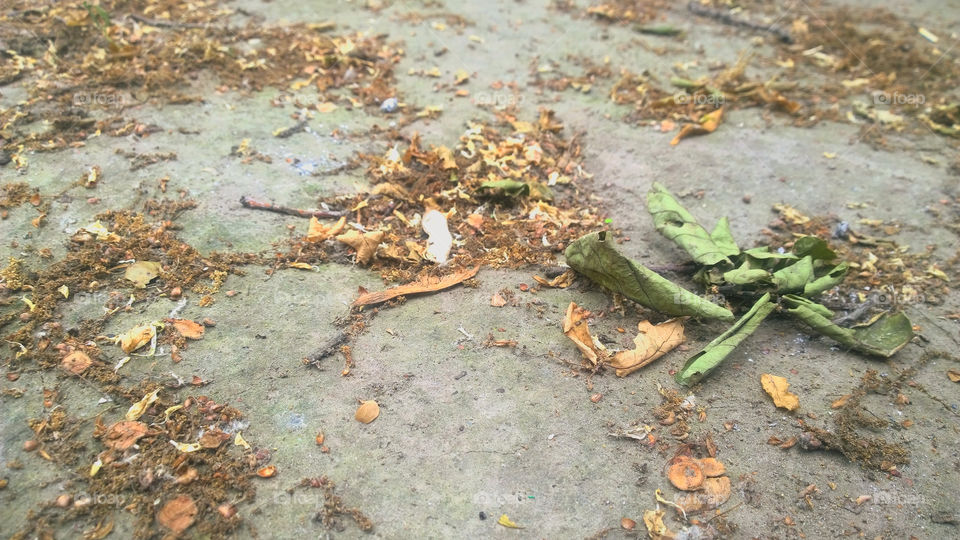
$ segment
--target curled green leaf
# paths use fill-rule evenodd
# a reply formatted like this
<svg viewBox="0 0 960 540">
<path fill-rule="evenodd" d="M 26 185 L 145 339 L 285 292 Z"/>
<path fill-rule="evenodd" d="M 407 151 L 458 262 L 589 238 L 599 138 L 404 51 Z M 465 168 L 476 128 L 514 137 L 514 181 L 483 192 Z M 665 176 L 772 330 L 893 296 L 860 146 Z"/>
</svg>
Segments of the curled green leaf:
<svg viewBox="0 0 960 540">
<path fill-rule="evenodd" d="M 844 328 L 834 324 L 828 317 L 833 314 L 825 307 L 809 300 L 791 295 L 786 295 L 783 300 L 794 307 L 786 311 L 820 333 L 851 349 L 877 356 L 890 357 L 904 347 L 914 337 L 912 325 L 908 318 L 901 312 L 893 314 L 886 313 L 867 326 L 859 328 Z"/>
<path fill-rule="evenodd" d="M 712 303 L 673 283 L 638 263 L 623 256 L 613 246 L 605 231 L 587 234 L 569 245 L 565 252 L 567 263 L 570 267 L 599 284 L 656 311 L 673 316 L 691 316 L 729 320 L 734 318 L 733 314 L 727 309 Z"/>
<path fill-rule="evenodd" d="M 655 182 L 647 196 L 648 209 L 654 220 L 655 226 L 659 232 L 689 253 L 696 262 L 705 265 L 713 265 L 723 262 L 730 263 L 728 257 L 738 255 L 740 251 L 733 238 L 726 218 L 721 219 L 713 233 L 708 233 L 697 221 L 673 196 L 663 185 Z"/>
<path fill-rule="evenodd" d="M 732 351 L 745 339 L 754 332 L 763 320 L 773 311 L 776 306 L 770 299 L 770 293 L 764 295 L 729 329 L 711 342 L 702 350 L 687 360 L 682 369 L 676 374 L 675 378 L 678 383 L 684 385 L 696 384 L 719 366 Z"/>
</svg>

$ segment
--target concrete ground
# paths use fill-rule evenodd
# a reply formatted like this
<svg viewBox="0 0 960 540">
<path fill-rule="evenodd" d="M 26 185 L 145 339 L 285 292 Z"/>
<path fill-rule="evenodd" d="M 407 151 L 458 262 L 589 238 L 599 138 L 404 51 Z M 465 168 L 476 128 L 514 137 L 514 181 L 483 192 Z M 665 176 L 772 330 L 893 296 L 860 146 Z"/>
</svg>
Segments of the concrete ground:
<svg viewBox="0 0 960 540">
<path fill-rule="evenodd" d="M 241 536 L 431 538 L 585 538 L 609 528 L 608 538 L 643 537 L 642 511 L 655 508 L 654 490 L 673 493 L 662 470 L 672 454 L 608 435 L 620 428 L 657 423 L 651 411 L 662 401 L 657 387 L 678 388 L 670 374 L 687 356 L 676 352 L 626 379 L 604 374 L 589 381 L 569 368 L 580 355 L 559 328 L 570 301 L 594 310 L 611 310 L 611 297 L 590 285 L 522 292 L 517 285 L 532 282 L 532 271 L 481 269 L 478 286 L 415 298 L 380 313 L 353 343 L 353 376 L 341 377 L 339 356 L 327 358 L 319 370 L 302 366 L 301 359 L 334 335 L 358 288 L 382 289 L 380 276 L 363 268 L 331 263 L 314 272 L 291 269 L 268 275 L 256 265 L 223 285 L 240 293 L 201 309 L 192 298 L 179 315 L 218 323 L 174 365 L 167 356 L 133 360 L 125 369 L 129 384 L 140 379 L 199 376 L 212 382 L 203 392 L 246 413 L 245 439 L 271 449 L 280 475 L 257 483 L 257 499 L 239 510 L 250 526 Z M 669 146 L 670 134 L 621 120 L 630 110 L 607 99 L 608 80 L 586 93 L 541 91 L 531 84 L 531 66 L 555 63 L 561 71 L 580 73 L 571 55 L 599 59 L 609 55 L 611 65 L 668 78 L 677 61 L 734 61 L 740 49 L 772 54 L 769 45 L 754 46 L 751 33 L 695 18 L 679 6 L 664 11 L 667 20 L 688 29 L 683 40 L 637 35 L 628 26 L 603 24 L 548 7 L 551 2 L 387 2 L 375 13 L 358 2 L 240 1 L 230 4 L 265 17 L 265 24 L 332 19 L 342 29 L 388 34 L 406 50 L 397 70 L 399 92 L 409 104 L 444 106 L 442 116 L 403 128 L 421 133 L 425 144 L 453 146 L 468 120 L 492 116 L 475 102 L 518 102 L 521 117 L 545 106 L 555 110 L 568 135 L 581 132 L 598 204 L 630 240 L 620 247 L 625 254 L 653 266 L 683 262 L 685 256 L 655 232 L 644 205 L 649 184 L 659 180 L 676 193 L 704 190 L 704 198 L 683 200 L 707 224 L 727 215 L 742 245 L 761 241 L 774 203 L 787 202 L 809 215 L 896 220 L 904 225 L 894 239 L 916 251 L 934 243 L 941 262 L 954 255 L 957 237 L 931 209 L 957 196 L 956 141 L 919 129 L 889 135 L 890 149 L 878 150 L 860 140 L 857 126 L 826 121 L 804 129 L 757 109 L 731 110 L 716 133 Z M 856 388 L 867 369 L 885 373 L 916 364 L 925 350 L 957 350 L 958 322 L 943 317 L 960 309 L 960 296 L 952 292 L 941 305 L 908 305 L 905 310 L 924 336 L 887 363 L 840 350 L 827 340 L 810 336 L 789 320 L 771 319 L 694 393 L 707 418 L 692 424 L 691 440 L 711 434 L 735 487 L 724 517 L 737 527 L 732 538 L 944 538 L 960 536 L 959 388 L 943 375 L 956 364 L 941 358 L 920 367 L 913 379 L 927 391 L 908 391 L 910 406 L 899 410 L 890 396 L 871 396 L 870 413 L 895 422 L 879 434 L 908 448 L 911 460 L 898 477 L 864 469 L 836 453 L 778 449 L 767 441 L 797 435 L 796 416 L 829 428 L 830 402 Z M 245 210 L 237 203 L 242 194 L 312 208 L 318 197 L 351 192 L 366 182 L 361 169 L 320 177 L 301 174 L 284 159 L 290 156 L 332 169 L 359 151 L 383 153 L 384 141 L 334 139 L 332 128 L 359 134 L 390 119 L 342 109 L 310 119 L 311 132 L 279 140 L 270 133 L 289 123 L 293 108 L 269 105 L 281 90 L 249 94 L 206 92 L 204 104 L 133 108 L 132 115 L 165 128 L 145 139 L 96 137 L 81 148 L 33 155 L 26 175 L 0 167 L 1 182 L 26 181 L 47 193 L 58 193 L 93 163 L 104 168 L 96 206 L 85 203 L 91 192 L 75 186 L 53 205 L 46 228 L 33 229 L 29 206 L 15 208 L 1 225 L 0 259 L 22 255 L 24 245 L 49 247 L 60 258 L 69 235 L 105 208 L 138 208 L 145 198 L 158 196 L 155 179 L 169 175 L 168 191 L 187 190 L 199 205 L 178 218 L 181 238 L 202 251 L 260 252 L 306 226 L 303 219 Z M 0 492 L 0 529 L 8 534 L 23 526 L 27 510 L 56 498 L 73 471 L 57 469 L 20 448 L 31 435 L 26 419 L 42 414 L 42 388 L 58 387 L 72 415 L 90 419 L 108 408 L 95 388 L 39 370 L 0 386 L 25 390 L 23 398 L 0 397 L 0 462 L 21 461 L 23 469 L 0 469 L 10 485 Z M 287 492 L 300 478 L 331 477 L 347 505 L 360 507 L 376 525 L 370 536 L 348 523 L 344 531 L 327 531 L 312 519 L 323 499 L 307 491 Z M 960 20 L 960 10 L 928 1 L 898 15 L 949 36 Z M 774 408 L 758 383 L 761 372 L 787 375 L 803 406 L 795 416 Z M 472 100 L 433 91 L 434 79 L 406 75 L 409 70 L 435 66 L 449 79 L 459 68 L 469 71 Z M 177 302 L 161 297 L 112 322 L 111 332 L 167 316 Z M 473 24 L 461 29 L 397 19 L 409 11 L 458 14 Z M 632 328 L 644 315 L 631 308 L 593 323 L 594 333 L 619 337 L 616 327 Z M 177 152 L 177 158 L 135 171 L 118 151 Z M 725 328 L 722 323 L 691 323 L 687 343 L 695 352 Z M 99 313 L 102 298 L 73 301 L 62 316 L 67 324 Z M 229 153 L 244 138 L 274 162 L 243 165 Z M 358 399 L 379 401 L 381 417 L 366 426 L 353 420 Z M 492 308 L 490 296 L 504 287 L 517 291 L 518 304 Z M 518 341 L 515 348 L 484 347 L 487 334 Z M 18 101 L 23 89 L 2 87 L 1 106 Z M 120 510 L 114 537 L 125 537 L 132 523 Z M 519 93 L 490 89 L 492 82 L 517 81 Z M 810 506 L 798 494 L 812 483 L 819 489 Z M 636 519 L 640 533 L 620 530 L 621 517 Z M 313 437 L 322 429 L 331 452 L 322 454 Z M 525 529 L 508 529 L 495 523 L 503 513 Z M 81 531 L 66 524 L 57 536 L 76 537 Z M 662 55 L 636 42 L 671 47 Z M 181 126 L 201 135 L 178 134 Z M 44 264 L 27 254 L 27 265 Z"/>
</svg>

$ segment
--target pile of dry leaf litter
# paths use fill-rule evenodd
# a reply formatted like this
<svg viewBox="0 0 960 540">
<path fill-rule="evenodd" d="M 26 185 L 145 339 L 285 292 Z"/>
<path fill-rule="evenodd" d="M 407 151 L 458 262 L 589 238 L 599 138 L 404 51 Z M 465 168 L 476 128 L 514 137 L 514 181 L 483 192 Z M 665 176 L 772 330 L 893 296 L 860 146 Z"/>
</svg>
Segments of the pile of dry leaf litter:
<svg viewBox="0 0 960 540">
<path fill-rule="evenodd" d="M 18 82 L 30 90 L 26 101 L 0 111 L 0 148 L 19 170 L 27 167 L 29 151 L 49 151 L 82 145 L 88 137 L 103 134 L 112 136 L 145 135 L 162 127 L 145 125 L 125 116 L 126 106 L 147 102 L 161 105 L 200 102 L 203 95 L 189 93 L 189 83 L 206 73 L 212 75 L 222 90 L 257 90 L 267 87 L 296 90 L 315 87 L 318 95 L 317 111 L 328 112 L 340 106 L 350 108 L 376 107 L 395 94 L 393 68 L 402 53 L 379 36 L 327 34 L 335 27 L 330 23 L 263 26 L 221 1 L 187 2 L 176 0 L 103 1 L 96 4 L 47 0 L 43 2 L 12 2 L 0 14 L 0 43 L 4 43 L 5 62 L 0 67 L 0 85 Z M 103 115 L 91 115 L 91 109 L 102 110 Z"/>
<path fill-rule="evenodd" d="M 716 32 L 716 26 L 753 36 L 754 43 L 771 45 L 776 55 L 757 58 L 758 53 L 743 53 L 729 67 L 718 58 L 708 65 L 696 57 L 668 75 L 669 83 L 648 72 L 638 74 L 627 68 L 613 69 L 607 57 L 601 63 L 588 58 L 570 58 L 585 70 L 578 76 L 555 74 L 553 65 L 532 65 L 533 85 L 557 91 L 569 88 L 588 93 L 602 80 L 614 80 L 608 94 L 612 102 L 633 106 L 634 111 L 624 118 L 627 122 L 657 123 L 663 133 L 682 127 L 673 144 L 688 135 L 714 132 L 725 110 L 757 106 L 788 114 L 796 125 L 810 125 L 825 119 L 861 125 L 861 138 L 876 146 L 889 147 L 885 137 L 888 133 L 929 133 L 925 126 L 937 134 L 960 137 L 960 106 L 952 96 L 953 82 L 960 73 L 960 67 L 945 34 L 917 26 L 884 9 L 814 6 L 815 12 L 797 10 L 781 13 L 782 6 L 761 2 L 740 2 L 732 7 L 726 2 L 704 0 L 673 6 L 625 1 L 601 2 L 586 8 L 585 14 L 604 24 L 632 25 L 637 32 L 661 37 L 664 41 L 636 43 L 659 54 L 685 54 L 679 45 L 702 32 Z M 771 75 L 765 79 L 748 78 L 745 72 L 750 63 Z M 692 21 L 693 27 L 675 26 L 664 21 L 678 18 Z M 698 70 L 718 73 L 694 78 L 685 73 Z M 573 7 L 561 4 L 556 7 L 570 13 Z"/>
<path fill-rule="evenodd" d="M 46 537 L 60 525 L 79 519 L 88 538 L 101 538 L 112 532 L 114 511 L 121 508 L 136 516 L 137 538 L 152 538 L 165 531 L 177 534 L 188 528 L 205 535 L 221 535 L 247 526 L 238 513 L 238 505 L 252 500 L 255 490 L 251 478 L 275 476 L 268 451 L 250 446 L 241 435 L 245 424 L 240 411 L 197 393 L 206 381 L 146 382 L 126 387 L 121 369 L 132 356 L 152 356 L 158 345 L 167 347 L 176 363 L 191 339 L 200 339 L 215 322 L 171 319 L 135 326 L 120 336 L 103 336 L 105 323 L 128 313 L 134 304 L 162 295 L 178 300 L 193 291 L 201 306 L 213 303 L 227 275 L 264 258 L 253 254 L 202 254 L 176 237 L 175 217 L 192 201 L 149 200 L 141 212 L 105 211 L 70 238 L 66 257 L 34 270 L 15 258 L 0 272 L 0 326 L 7 344 L 5 400 L 25 395 L 16 385 L 22 374 L 39 369 L 58 369 L 64 376 L 83 378 L 119 404 L 131 403 L 125 415 L 112 409 L 94 419 L 71 418 L 55 388 L 44 391 L 44 415 L 31 422 L 34 438 L 24 443 L 24 449 L 75 473 L 59 499 L 31 512 L 17 537 Z M 25 172 L 29 153 L 81 146 L 88 137 L 103 135 L 146 137 L 156 128 L 125 117 L 125 104 L 148 102 L 164 105 L 201 101 L 201 96 L 188 94 L 191 80 L 210 73 L 224 90 L 256 90 L 267 86 L 295 90 L 316 88 L 319 113 L 338 107 L 374 109 L 394 94 L 393 66 L 401 53 L 378 37 L 328 34 L 333 24 L 261 26 L 256 23 L 230 26 L 246 16 L 218 2 L 160 1 L 119 2 L 8 2 L 0 16 L 0 41 L 4 42 L 0 84 L 18 83 L 28 89 L 28 99 L 0 112 L 0 140 L 4 161 Z M 32 225 L 43 228 L 53 194 L 43 194 L 23 183 L 3 185 L 0 209 L 5 220 L 9 209 L 29 202 L 39 212 Z M 103 294 L 105 313 L 65 329 L 58 320 L 62 306 L 78 294 Z M 341 526 L 339 515 L 350 515 L 364 530 L 373 526 L 358 510 L 345 507 L 328 479 L 321 480 L 326 503 L 316 518 L 329 526 Z M 73 185 L 95 186 L 102 172 L 94 166 Z M 131 156 L 134 168 L 171 157 Z M 118 504 L 101 504 L 83 493 L 110 494 Z M 106 356 L 126 355 L 116 366 L 105 362 Z M 50 250 L 39 249 L 39 256 L 50 259 Z"/>
</svg>

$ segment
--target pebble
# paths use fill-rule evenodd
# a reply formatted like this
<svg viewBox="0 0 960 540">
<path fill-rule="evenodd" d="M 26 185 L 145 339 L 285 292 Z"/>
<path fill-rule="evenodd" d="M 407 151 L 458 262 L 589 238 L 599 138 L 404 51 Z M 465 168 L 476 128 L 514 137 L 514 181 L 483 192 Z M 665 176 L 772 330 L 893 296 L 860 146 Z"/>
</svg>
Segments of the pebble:
<svg viewBox="0 0 960 540">
<path fill-rule="evenodd" d="M 388 113 L 392 113 L 396 111 L 398 107 L 398 100 L 394 96 L 383 101 L 380 106 L 381 111 Z"/>
</svg>

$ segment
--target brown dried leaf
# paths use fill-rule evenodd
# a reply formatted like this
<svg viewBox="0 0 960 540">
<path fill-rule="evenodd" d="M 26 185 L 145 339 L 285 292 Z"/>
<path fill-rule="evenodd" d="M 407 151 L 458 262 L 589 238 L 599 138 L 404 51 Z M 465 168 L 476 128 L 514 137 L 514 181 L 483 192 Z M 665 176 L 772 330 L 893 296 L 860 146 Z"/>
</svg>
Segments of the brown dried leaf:
<svg viewBox="0 0 960 540">
<path fill-rule="evenodd" d="M 81 351 L 74 351 L 65 357 L 60 363 L 60 367 L 66 371 L 75 375 L 79 376 L 91 366 L 93 362 L 88 355 Z"/>
<path fill-rule="evenodd" d="M 185 337 L 189 339 L 198 340 L 202 338 L 206 328 L 201 324 L 191 320 L 185 319 L 168 319 L 168 322 L 172 323 L 178 332 Z"/>
<path fill-rule="evenodd" d="M 688 514 L 711 510 L 717 508 L 725 503 L 729 499 L 731 492 L 731 482 L 729 477 L 724 476 L 716 478 L 707 478 L 703 481 L 702 489 L 696 492 L 684 494 L 678 497 L 675 502 Z"/>
<path fill-rule="evenodd" d="M 196 505 L 191 497 L 187 495 L 179 495 L 165 504 L 156 515 L 156 519 L 159 524 L 170 530 L 175 534 L 180 534 L 194 523 L 198 510 Z"/>
<path fill-rule="evenodd" d="M 491 298 L 490 302 L 491 306 L 496 307 L 503 307 L 507 302 L 500 293 L 495 293 Z"/>
<path fill-rule="evenodd" d="M 638 325 L 638 335 L 634 338 L 635 350 L 617 352 L 607 364 L 616 369 L 616 375 L 622 377 L 634 372 L 651 363 L 684 342 L 684 327 L 682 318 L 674 318 L 657 325 L 653 325 L 648 321 L 641 321 Z"/>
<path fill-rule="evenodd" d="M 960 382 L 960 370 L 956 370 L 952 369 L 947 371 L 947 376 L 952 383 Z"/>
<path fill-rule="evenodd" d="M 562 321 L 562 328 L 563 332 L 577 347 L 590 362 L 595 366 L 600 362 L 608 358 L 608 354 L 605 347 L 590 334 L 586 319 L 590 312 L 580 308 L 573 302 L 571 302 Z"/>
<path fill-rule="evenodd" d="M 704 473 L 708 477 L 717 477 L 726 474 L 725 465 L 716 459 L 711 457 L 712 458 L 705 458 L 698 460 Z"/>
<path fill-rule="evenodd" d="M 346 233 L 340 235 L 336 237 L 337 241 L 348 245 L 356 251 L 356 259 L 358 263 L 364 265 L 369 263 L 375 255 L 378 246 L 383 239 L 384 235 L 384 231 L 375 231 L 362 233 L 356 230 L 351 230 Z"/>
<path fill-rule="evenodd" d="M 148 427 L 145 423 L 137 421 L 120 421 L 111 425 L 103 436 L 102 441 L 107 447 L 120 451 L 124 451 L 132 446 L 147 433 Z"/>
<path fill-rule="evenodd" d="M 708 134 L 714 132 L 722 119 L 723 113 L 722 107 L 703 115 L 700 119 L 699 123 L 691 124 L 685 124 L 671 142 L 670 145 L 677 145 L 683 139 L 691 136 Z"/>
<path fill-rule="evenodd" d="M 799 406 L 799 401 L 798 396 L 788 391 L 790 385 L 786 378 L 767 374 L 761 374 L 761 381 L 763 388 L 772 398 L 776 406 L 791 411 L 796 410 Z"/>
<path fill-rule="evenodd" d="M 342 217 L 334 224 L 329 226 L 322 223 L 315 217 L 311 217 L 306 240 L 310 242 L 322 242 L 329 238 L 341 233 L 346 224 L 346 216 Z"/>
<path fill-rule="evenodd" d="M 667 475 L 671 483 L 678 489 L 685 491 L 690 491 L 699 489 L 705 480 L 705 474 L 699 462 L 692 458 L 685 456 L 679 456 L 671 460 L 668 468 Z"/>
<path fill-rule="evenodd" d="M 381 291 L 363 294 L 352 303 L 353 306 L 369 305 L 385 302 L 396 297 L 442 290 L 460 283 L 475 276 L 479 270 L 479 266 L 469 269 L 464 269 L 440 278 L 425 276 L 413 282 Z"/>
<path fill-rule="evenodd" d="M 355 414 L 355 419 L 360 422 L 366 424 L 370 423 L 379 416 L 380 410 L 378 403 L 374 400 L 369 400 L 367 401 L 362 401 Z"/>
</svg>

